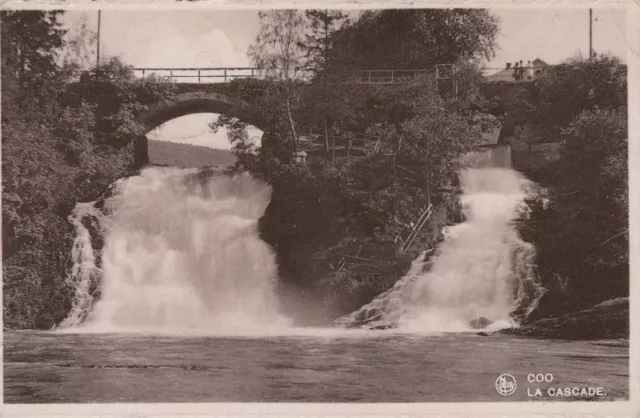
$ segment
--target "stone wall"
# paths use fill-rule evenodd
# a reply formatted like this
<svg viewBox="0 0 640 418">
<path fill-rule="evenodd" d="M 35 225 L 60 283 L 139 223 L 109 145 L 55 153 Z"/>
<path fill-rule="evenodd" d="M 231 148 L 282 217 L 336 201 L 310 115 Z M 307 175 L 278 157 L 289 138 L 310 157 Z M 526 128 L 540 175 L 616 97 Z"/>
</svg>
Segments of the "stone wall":
<svg viewBox="0 0 640 418">
<path fill-rule="evenodd" d="M 546 175 L 550 170 L 551 165 L 558 161 L 560 154 L 560 142 L 546 142 L 545 138 L 535 135 L 529 125 L 518 125 L 514 127 L 512 136 L 505 139 L 511 144 L 513 164 L 514 169 L 521 172 L 535 181 L 544 181 Z"/>
</svg>

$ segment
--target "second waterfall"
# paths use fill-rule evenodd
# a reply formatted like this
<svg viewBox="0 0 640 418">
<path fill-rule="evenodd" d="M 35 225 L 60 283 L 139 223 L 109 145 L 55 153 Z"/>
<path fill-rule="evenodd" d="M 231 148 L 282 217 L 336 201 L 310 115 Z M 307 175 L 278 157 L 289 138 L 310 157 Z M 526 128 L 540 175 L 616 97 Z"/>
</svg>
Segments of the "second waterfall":
<svg viewBox="0 0 640 418">
<path fill-rule="evenodd" d="M 338 320 L 336 324 L 349 327 L 363 326 L 378 328 L 396 327 L 408 332 L 454 332 L 485 328 L 502 328 L 515 326 L 534 309 L 545 290 L 540 286 L 534 272 L 535 247 L 520 238 L 514 222 L 527 217 L 530 211 L 525 200 L 535 196 L 536 186 L 511 168 L 510 146 L 500 146 L 467 155 L 467 168 L 459 175 L 462 190 L 461 201 L 464 222 L 447 228 L 443 231 L 444 239 L 432 256 L 426 259 L 424 253 L 415 261 L 410 271 L 389 290 L 355 312 Z"/>
</svg>

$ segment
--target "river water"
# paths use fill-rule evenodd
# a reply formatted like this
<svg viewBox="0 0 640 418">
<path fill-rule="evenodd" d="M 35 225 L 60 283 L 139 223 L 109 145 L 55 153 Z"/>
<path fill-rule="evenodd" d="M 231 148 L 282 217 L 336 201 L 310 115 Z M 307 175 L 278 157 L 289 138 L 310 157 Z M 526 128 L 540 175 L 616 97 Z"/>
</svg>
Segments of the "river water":
<svg viewBox="0 0 640 418">
<path fill-rule="evenodd" d="M 575 342 L 525 339 L 497 335 L 486 337 L 470 334 L 406 335 L 381 331 L 307 330 L 296 336 L 276 337 L 182 337 L 123 334 L 65 334 L 41 332 L 4 332 L 4 398 L 7 403 L 167 402 L 405 402 L 536 401 L 585 400 L 589 396 L 549 397 L 546 390 L 551 387 L 602 387 L 607 396 L 594 398 L 605 402 L 628 397 L 628 349 L 623 342 Z M 496 391 L 495 380 L 504 372 L 516 377 L 518 388 L 512 396 L 502 396 Z M 526 382 L 529 373 L 553 373 L 553 382 L 538 384 Z M 542 388 L 543 397 L 529 397 L 527 393 L 535 394 L 535 388 Z"/>
</svg>

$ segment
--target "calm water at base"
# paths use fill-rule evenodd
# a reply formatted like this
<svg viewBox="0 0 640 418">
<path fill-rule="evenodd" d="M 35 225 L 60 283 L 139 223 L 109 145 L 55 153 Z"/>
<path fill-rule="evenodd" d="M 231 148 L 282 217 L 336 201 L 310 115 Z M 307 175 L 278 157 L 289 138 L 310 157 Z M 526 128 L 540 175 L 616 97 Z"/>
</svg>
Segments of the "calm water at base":
<svg viewBox="0 0 640 418">
<path fill-rule="evenodd" d="M 590 398 L 577 397 L 551 398 L 546 395 L 549 387 L 602 387 L 607 395 L 597 400 L 611 401 L 628 398 L 629 372 L 628 346 L 613 343 L 523 339 L 504 336 L 486 337 L 456 334 L 433 336 L 421 336 L 384 333 L 338 333 L 321 336 L 257 337 L 179 337 L 119 334 L 65 334 L 30 332 L 4 332 L 4 395 L 6 403 L 177 402 L 413 402 L 565 400 Z M 516 378 L 517 388 L 513 395 L 503 397 L 495 390 L 496 377 L 507 372 Z M 552 383 L 527 383 L 529 373 L 552 373 Z M 530 397 L 536 387 L 541 389 L 543 397 Z"/>
</svg>

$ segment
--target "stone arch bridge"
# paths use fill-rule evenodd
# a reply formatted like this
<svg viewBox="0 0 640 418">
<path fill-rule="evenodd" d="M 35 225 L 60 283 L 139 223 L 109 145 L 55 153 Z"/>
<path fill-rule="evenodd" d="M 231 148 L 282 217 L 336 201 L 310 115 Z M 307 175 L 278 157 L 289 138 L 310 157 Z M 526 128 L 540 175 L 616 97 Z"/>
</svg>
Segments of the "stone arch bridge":
<svg viewBox="0 0 640 418">
<path fill-rule="evenodd" d="M 139 117 L 148 132 L 173 119 L 196 113 L 206 113 L 227 114 L 235 104 L 241 103 L 231 90 L 230 80 L 241 78 L 265 78 L 266 74 L 255 68 L 134 68 L 134 72 L 139 76 L 144 77 L 153 74 L 174 83 L 177 95 L 172 99 L 157 103 Z M 373 85 L 395 85 L 412 83 L 425 78 L 433 80 L 437 85 L 447 85 L 457 90 L 457 83 L 454 76 L 456 70 L 455 66 L 448 64 L 440 64 L 428 70 L 353 70 L 337 76 L 335 81 L 341 83 Z M 362 147 L 348 145 L 357 153 L 357 148 L 362 148 L 363 152 L 368 152 L 369 148 L 378 149 L 375 138 L 361 138 Z M 136 152 L 140 161 L 148 161 L 146 136 L 138 144 Z M 319 148 L 320 144 L 311 144 L 316 136 L 311 131 L 308 133 L 302 132 L 301 142 L 309 142 L 310 149 Z M 243 120 L 261 130 L 258 118 L 246 113 Z M 305 75 L 296 74 L 298 78 L 305 79 Z"/>
<path fill-rule="evenodd" d="M 204 83 L 200 84 L 192 83 L 175 83 L 175 90 L 176 94 L 173 99 L 161 101 L 153 105 L 143 114 L 139 117 L 141 122 L 145 125 L 147 132 L 173 119 L 190 114 L 201 113 L 206 113 L 227 114 L 235 104 L 241 103 L 239 99 L 231 91 L 229 82 L 223 82 L 221 83 Z M 251 115 L 245 115 L 246 122 L 254 125 L 259 124 L 256 118 L 252 118 Z"/>
<path fill-rule="evenodd" d="M 172 100 L 158 103 L 140 118 L 149 131 L 172 119 L 194 113 L 211 113 L 226 114 L 238 100 L 230 90 L 230 81 L 235 79 L 250 78 L 265 78 L 267 74 L 260 69 L 250 68 L 134 68 L 134 72 L 142 78 L 153 74 L 171 82 L 175 83 L 177 96 Z M 352 70 L 335 77 L 337 82 L 347 83 L 377 85 L 386 84 L 404 84 L 413 82 L 426 76 L 442 83 L 446 80 L 452 80 L 454 66 L 442 64 L 428 70 Z M 291 74 L 302 80 L 308 79 L 311 75 L 297 70 L 297 74 Z M 246 115 L 246 122 L 257 126 L 251 115 Z"/>
</svg>

